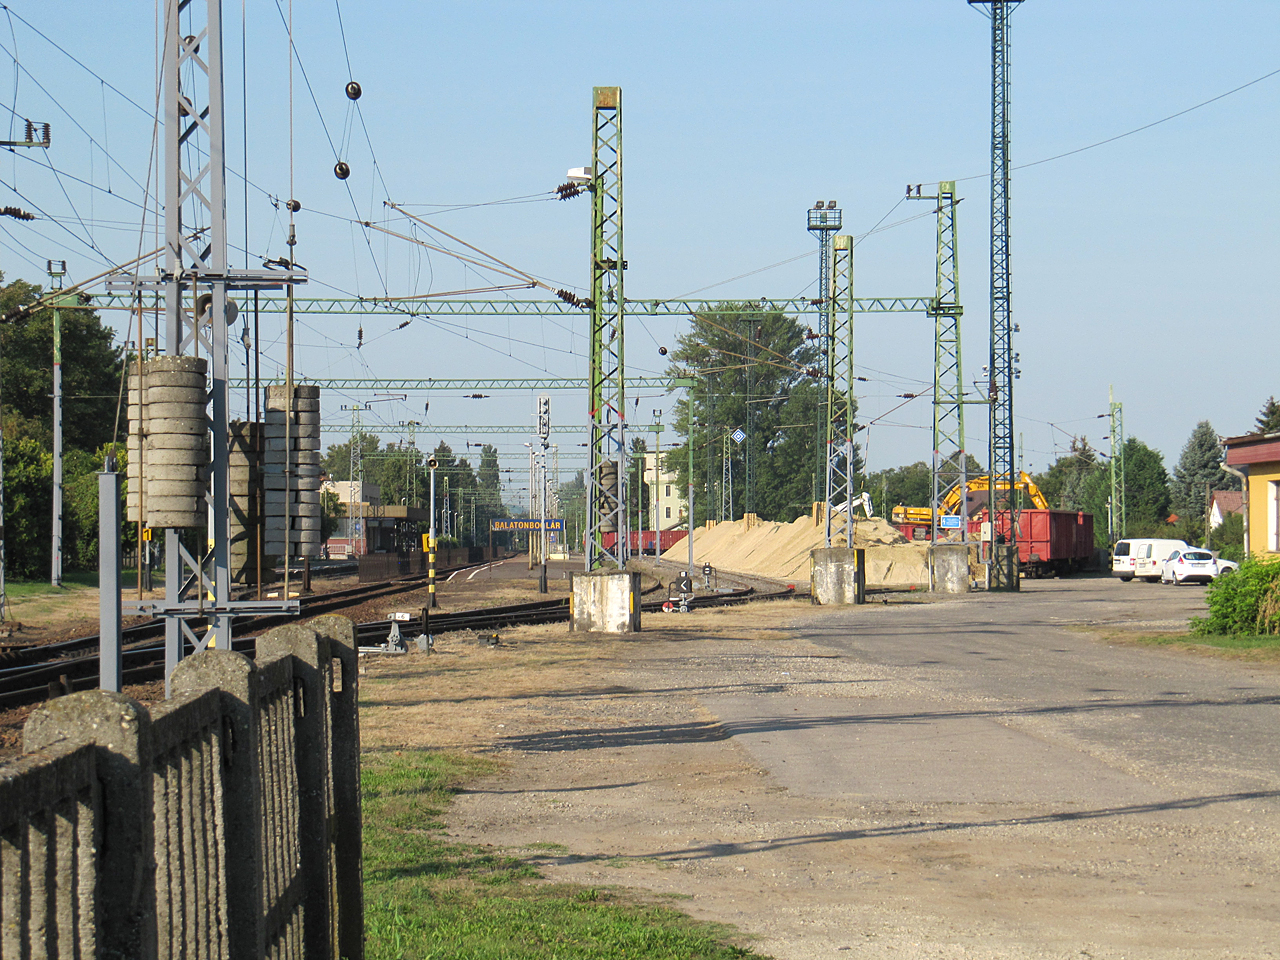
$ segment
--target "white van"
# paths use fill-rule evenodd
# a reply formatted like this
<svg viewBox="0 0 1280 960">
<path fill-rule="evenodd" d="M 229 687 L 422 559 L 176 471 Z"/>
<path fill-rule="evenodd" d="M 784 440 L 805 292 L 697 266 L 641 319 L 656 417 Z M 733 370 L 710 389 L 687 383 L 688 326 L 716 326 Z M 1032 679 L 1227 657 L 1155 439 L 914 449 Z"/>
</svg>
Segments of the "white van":
<svg viewBox="0 0 1280 960">
<path fill-rule="evenodd" d="M 1140 541 L 1123 539 L 1116 542 L 1113 547 L 1111 567 L 1112 575 L 1117 577 L 1123 582 L 1130 582 L 1134 576 L 1134 566 L 1135 560 L 1134 545 Z"/>
<path fill-rule="evenodd" d="M 1132 541 L 1131 551 L 1133 558 L 1133 575 L 1149 582 L 1157 582 L 1161 579 L 1165 560 L 1174 552 L 1189 549 L 1190 545 L 1181 540 L 1165 539 L 1141 539 Z"/>
</svg>

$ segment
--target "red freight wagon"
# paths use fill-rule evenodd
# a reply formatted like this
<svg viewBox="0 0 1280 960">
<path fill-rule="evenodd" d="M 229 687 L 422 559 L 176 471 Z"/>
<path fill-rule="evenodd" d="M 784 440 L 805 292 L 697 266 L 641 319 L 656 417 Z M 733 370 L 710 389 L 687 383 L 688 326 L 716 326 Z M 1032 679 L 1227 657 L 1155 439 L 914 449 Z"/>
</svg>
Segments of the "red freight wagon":
<svg viewBox="0 0 1280 960">
<path fill-rule="evenodd" d="M 1083 512 L 1032 508 L 1019 511 L 1017 515 L 1018 544 L 1020 569 L 1024 576 L 1035 578 L 1046 576 L 1065 575 L 1081 570 L 1093 561 L 1095 547 L 1092 514 Z M 998 518 L 997 534 L 1007 534 L 1006 515 Z"/>
<path fill-rule="evenodd" d="M 687 535 L 687 530 L 682 529 L 664 530 L 657 533 L 650 529 L 643 531 L 632 531 L 629 536 L 631 552 L 638 553 L 652 554 L 655 546 L 655 540 L 660 537 L 660 551 L 664 552 L 683 540 Z M 617 538 L 617 533 L 605 533 L 603 539 L 605 548 L 612 550 L 616 544 Z"/>
</svg>

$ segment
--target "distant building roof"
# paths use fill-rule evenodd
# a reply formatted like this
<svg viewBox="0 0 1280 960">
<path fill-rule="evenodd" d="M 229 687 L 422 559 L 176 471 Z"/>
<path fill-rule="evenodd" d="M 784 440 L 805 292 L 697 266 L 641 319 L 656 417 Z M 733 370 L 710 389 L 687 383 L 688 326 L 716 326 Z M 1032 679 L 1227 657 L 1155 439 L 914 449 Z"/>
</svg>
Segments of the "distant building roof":
<svg viewBox="0 0 1280 960">
<path fill-rule="evenodd" d="M 1225 438 L 1222 442 L 1226 449 L 1226 463 L 1235 466 L 1280 461 L 1280 433 L 1270 433 L 1268 434 L 1251 434 L 1235 437 Z"/>
<path fill-rule="evenodd" d="M 1233 514 L 1242 513 L 1243 507 L 1243 491 L 1214 491 L 1212 495 L 1212 505 L 1217 508 L 1222 516 Z"/>
</svg>

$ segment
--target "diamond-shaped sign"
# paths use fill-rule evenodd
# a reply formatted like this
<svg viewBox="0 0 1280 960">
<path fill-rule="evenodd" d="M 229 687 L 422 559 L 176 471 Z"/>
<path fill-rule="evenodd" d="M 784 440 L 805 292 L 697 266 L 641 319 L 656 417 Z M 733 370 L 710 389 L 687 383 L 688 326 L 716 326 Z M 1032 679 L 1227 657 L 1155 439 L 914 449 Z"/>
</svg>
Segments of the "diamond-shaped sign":
<svg viewBox="0 0 1280 960">
<path fill-rule="evenodd" d="M 731 434 L 731 438 L 737 443 L 740 443 L 746 439 L 746 434 L 740 427 Z"/>
</svg>

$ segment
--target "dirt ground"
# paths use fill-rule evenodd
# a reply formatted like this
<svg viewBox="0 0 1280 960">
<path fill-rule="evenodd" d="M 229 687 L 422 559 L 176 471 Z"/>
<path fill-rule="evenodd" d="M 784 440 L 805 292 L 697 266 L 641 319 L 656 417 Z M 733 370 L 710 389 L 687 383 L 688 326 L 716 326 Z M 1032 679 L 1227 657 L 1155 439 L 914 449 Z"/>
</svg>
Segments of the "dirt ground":
<svg viewBox="0 0 1280 960">
<path fill-rule="evenodd" d="M 699 696 L 790 691 L 802 697 L 871 697 L 910 682 L 887 668 L 838 656 L 830 648 L 795 638 L 788 624 L 818 615 L 807 602 L 790 600 L 646 621 L 646 632 L 630 639 L 575 638 L 558 625 L 508 631 L 496 650 L 449 635 L 439 639 L 436 654 L 369 660 L 362 681 L 362 736 L 366 748 L 396 746 L 474 751 L 502 758 L 505 770 L 460 795 L 449 818 L 452 835 L 534 857 L 550 880 L 635 888 L 673 897 L 693 916 L 737 925 L 751 949 L 785 960 L 821 957 L 910 958 L 1133 958 L 1268 957 L 1278 955 L 1274 843 L 1259 844 L 1246 818 L 1270 815 L 1270 802 L 1244 800 L 1231 811 L 1246 822 L 1202 819 L 1197 810 L 1132 810 L 1046 815 L 1043 804 L 867 803 L 803 795 L 778 785 L 699 704 Z"/>
</svg>

